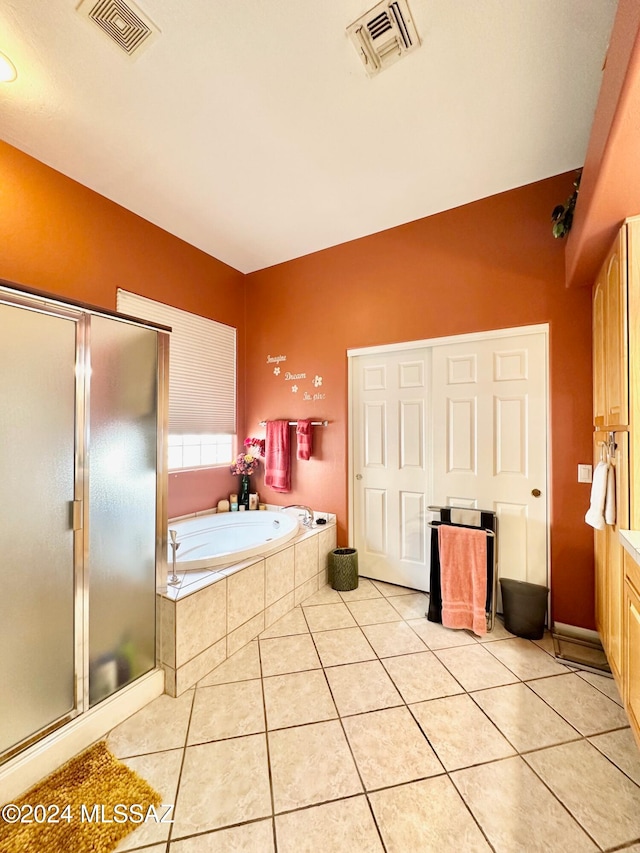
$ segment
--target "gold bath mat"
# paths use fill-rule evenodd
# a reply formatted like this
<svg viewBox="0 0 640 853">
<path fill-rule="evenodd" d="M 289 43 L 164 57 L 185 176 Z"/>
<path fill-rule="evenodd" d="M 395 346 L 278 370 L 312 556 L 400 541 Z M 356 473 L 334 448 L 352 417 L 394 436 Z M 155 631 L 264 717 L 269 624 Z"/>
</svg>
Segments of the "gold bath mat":
<svg viewBox="0 0 640 853">
<path fill-rule="evenodd" d="M 144 818 L 161 821 L 163 808 L 153 809 L 161 804 L 161 797 L 141 778 L 113 756 L 104 742 L 99 742 L 64 765 L 13 803 L 0 808 L 0 853 L 105 853 L 114 850 L 122 839 L 142 824 Z"/>
</svg>

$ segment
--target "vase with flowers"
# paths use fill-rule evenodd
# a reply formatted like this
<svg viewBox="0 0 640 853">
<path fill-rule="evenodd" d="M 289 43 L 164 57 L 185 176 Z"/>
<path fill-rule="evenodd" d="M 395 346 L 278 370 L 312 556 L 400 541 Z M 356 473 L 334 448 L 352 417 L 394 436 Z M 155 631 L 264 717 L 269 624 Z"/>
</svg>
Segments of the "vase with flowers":
<svg viewBox="0 0 640 853">
<path fill-rule="evenodd" d="M 238 497 L 238 506 L 244 506 L 247 510 L 249 507 L 250 482 L 249 478 L 251 474 L 255 473 L 259 465 L 259 457 L 250 453 L 240 453 L 235 462 L 230 468 L 231 473 L 241 477 L 241 482 Z"/>
</svg>

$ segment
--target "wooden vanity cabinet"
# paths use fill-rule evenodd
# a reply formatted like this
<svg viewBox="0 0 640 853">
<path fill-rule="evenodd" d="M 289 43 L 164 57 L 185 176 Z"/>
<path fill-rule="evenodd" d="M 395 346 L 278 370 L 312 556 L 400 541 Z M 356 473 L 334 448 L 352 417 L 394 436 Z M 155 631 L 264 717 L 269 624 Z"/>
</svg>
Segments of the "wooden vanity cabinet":
<svg viewBox="0 0 640 853">
<path fill-rule="evenodd" d="M 601 442 L 609 442 L 612 435 L 615 442 L 613 462 L 615 467 L 617 516 L 615 525 L 608 525 L 594 536 L 596 623 L 611 668 L 637 739 L 640 744 L 640 567 L 620 543 L 619 529 L 640 530 L 640 216 L 625 221 L 601 269 L 593 289 L 593 389 L 594 465 L 601 459 Z"/>
</svg>

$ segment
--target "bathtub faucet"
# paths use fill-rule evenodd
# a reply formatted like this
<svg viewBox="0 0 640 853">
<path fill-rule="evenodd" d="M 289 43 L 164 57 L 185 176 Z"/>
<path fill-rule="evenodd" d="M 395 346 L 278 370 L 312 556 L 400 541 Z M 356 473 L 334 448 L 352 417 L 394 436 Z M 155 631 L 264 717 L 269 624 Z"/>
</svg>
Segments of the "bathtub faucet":
<svg viewBox="0 0 640 853">
<path fill-rule="evenodd" d="M 293 508 L 304 510 L 305 514 L 302 524 L 310 529 L 313 524 L 313 512 L 309 506 L 303 505 L 291 505 L 281 508 L 284 510 L 282 511 Z"/>
</svg>

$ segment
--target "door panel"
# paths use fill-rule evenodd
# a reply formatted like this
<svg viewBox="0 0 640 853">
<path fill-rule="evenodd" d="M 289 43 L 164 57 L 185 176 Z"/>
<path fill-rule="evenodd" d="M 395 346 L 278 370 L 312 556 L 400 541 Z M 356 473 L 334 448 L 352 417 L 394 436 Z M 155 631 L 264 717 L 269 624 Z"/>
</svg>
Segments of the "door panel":
<svg viewBox="0 0 640 853">
<path fill-rule="evenodd" d="M 0 304 L 0 363 L 0 435 L 3 443 L 0 458 L 0 492 L 3 511 L 2 595 L 0 599 L 0 622 L 3 634 L 3 681 L 0 693 L 0 755 L 71 714 L 76 709 L 74 535 L 71 522 L 71 508 L 75 497 L 76 349 L 76 320 Z"/>
<path fill-rule="evenodd" d="M 546 359 L 545 336 L 541 333 L 436 346 L 433 351 L 433 502 L 438 505 L 473 506 L 498 513 L 498 559 L 500 575 L 547 585 L 546 382 Z"/>
<path fill-rule="evenodd" d="M 427 349 L 355 358 L 353 415 L 355 440 L 354 455 L 356 479 L 354 483 L 354 544 L 359 553 L 359 570 L 362 575 L 423 590 L 428 589 L 427 508 L 428 503 L 427 436 L 427 405 L 430 368 Z"/>
</svg>

